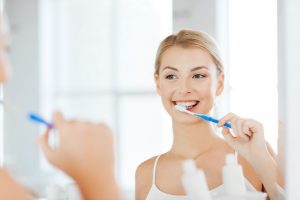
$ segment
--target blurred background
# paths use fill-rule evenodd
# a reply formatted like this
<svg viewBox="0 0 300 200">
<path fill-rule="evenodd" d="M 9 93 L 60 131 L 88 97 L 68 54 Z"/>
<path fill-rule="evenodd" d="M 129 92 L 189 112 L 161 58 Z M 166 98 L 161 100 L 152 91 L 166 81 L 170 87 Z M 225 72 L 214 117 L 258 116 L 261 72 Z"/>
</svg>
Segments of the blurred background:
<svg viewBox="0 0 300 200">
<path fill-rule="evenodd" d="M 39 113 L 47 119 L 51 119 L 51 113 L 56 110 L 62 111 L 67 117 L 106 122 L 113 127 L 116 141 L 117 177 L 125 199 L 133 199 L 135 170 L 139 163 L 155 155 L 160 154 L 169 149 L 172 142 L 172 131 L 169 117 L 165 112 L 155 91 L 153 76 L 155 53 L 160 41 L 170 34 L 184 28 L 206 31 L 216 39 L 220 46 L 225 66 L 226 88 L 217 105 L 216 113 L 219 117 L 231 111 L 241 116 L 257 119 L 264 124 L 267 140 L 277 152 L 278 90 L 277 0 L 123 0 L 6 0 L 4 7 L 9 23 L 11 33 L 9 55 L 12 67 L 12 78 L 3 89 L 1 95 L 24 110 Z M 49 165 L 40 154 L 35 143 L 36 135 L 43 131 L 43 128 L 29 122 L 23 116 L 1 107 L 0 163 L 7 167 L 26 184 L 34 187 L 45 184 L 50 178 L 62 181 L 66 178 Z"/>
</svg>

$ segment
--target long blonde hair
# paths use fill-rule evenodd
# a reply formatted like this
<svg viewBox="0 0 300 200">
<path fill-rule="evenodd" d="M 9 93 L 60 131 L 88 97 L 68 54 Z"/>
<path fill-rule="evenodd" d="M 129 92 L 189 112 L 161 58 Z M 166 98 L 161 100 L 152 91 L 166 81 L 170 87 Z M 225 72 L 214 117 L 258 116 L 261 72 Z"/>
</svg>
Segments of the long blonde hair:
<svg viewBox="0 0 300 200">
<path fill-rule="evenodd" d="M 172 34 L 167 37 L 161 42 L 157 51 L 155 62 L 155 74 L 159 75 L 159 69 L 160 67 L 162 54 L 168 49 L 171 47 L 175 46 L 179 46 L 185 48 L 199 48 L 205 51 L 210 54 L 213 60 L 213 61 L 217 67 L 218 73 L 223 72 L 223 66 L 219 51 L 219 49 L 215 41 L 211 36 L 204 32 L 199 31 L 187 30 L 181 30 L 176 34 Z"/>
</svg>

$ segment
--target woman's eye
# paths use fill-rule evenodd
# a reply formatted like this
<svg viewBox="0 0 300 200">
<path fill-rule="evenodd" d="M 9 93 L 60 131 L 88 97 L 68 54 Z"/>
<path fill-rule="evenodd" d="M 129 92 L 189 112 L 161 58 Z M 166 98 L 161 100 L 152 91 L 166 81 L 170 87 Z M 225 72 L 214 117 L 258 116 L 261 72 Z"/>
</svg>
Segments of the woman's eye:
<svg viewBox="0 0 300 200">
<path fill-rule="evenodd" d="M 168 75 L 167 74 L 166 79 L 172 80 L 178 78 L 174 75 Z"/>
<path fill-rule="evenodd" d="M 193 77 L 193 78 L 198 79 L 206 77 L 205 75 L 199 74 L 195 74 Z"/>
</svg>

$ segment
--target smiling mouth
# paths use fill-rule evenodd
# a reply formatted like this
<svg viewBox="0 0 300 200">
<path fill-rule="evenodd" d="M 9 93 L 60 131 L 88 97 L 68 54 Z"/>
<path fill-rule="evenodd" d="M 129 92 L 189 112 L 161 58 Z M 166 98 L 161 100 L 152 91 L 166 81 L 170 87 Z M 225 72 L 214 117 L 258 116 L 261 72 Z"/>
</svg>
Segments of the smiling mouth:
<svg viewBox="0 0 300 200">
<path fill-rule="evenodd" d="M 200 101 L 185 101 L 187 102 L 182 101 L 178 102 L 180 101 L 173 101 L 174 106 L 175 105 L 179 105 L 183 107 L 187 110 L 191 110 L 198 105 Z"/>
</svg>

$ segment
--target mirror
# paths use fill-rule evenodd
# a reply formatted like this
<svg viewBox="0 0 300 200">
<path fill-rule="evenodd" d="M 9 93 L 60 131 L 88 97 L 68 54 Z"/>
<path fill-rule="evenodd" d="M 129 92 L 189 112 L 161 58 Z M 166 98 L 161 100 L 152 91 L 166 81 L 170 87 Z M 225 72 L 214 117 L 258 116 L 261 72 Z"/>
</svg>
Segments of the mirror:
<svg viewBox="0 0 300 200">
<path fill-rule="evenodd" d="M 11 45 L 9 55 L 14 75 L 4 88 L 4 99 L 8 99 L 22 110 L 38 112 L 47 119 L 51 119 L 52 110 L 62 110 L 68 117 L 94 121 L 105 121 L 113 128 L 116 135 L 117 176 L 125 198 L 134 199 L 134 179 L 136 167 L 143 161 L 168 150 L 172 144 L 172 130 L 170 118 L 162 107 L 161 101 L 155 90 L 155 84 L 153 79 L 154 63 L 157 48 L 161 40 L 170 34 L 184 28 L 190 28 L 207 32 L 217 40 L 224 58 L 225 70 L 225 89 L 222 96 L 218 101 L 216 116 L 221 117 L 230 111 L 244 117 L 256 119 L 264 124 L 266 139 L 277 153 L 278 90 L 277 82 L 277 3 L 272 1 L 254 1 L 242 2 L 237 0 L 227 1 L 200 1 L 160 0 L 82 1 L 61 1 L 43 0 L 39 2 L 33 1 L 21 2 L 7 1 L 6 6 L 11 32 Z M 18 114 L 4 108 L 4 134 L 2 134 L 2 153 L 3 163 L 26 182 L 34 176 L 38 180 L 46 174 L 54 174 L 62 180 L 65 178 L 52 169 L 39 153 L 34 142 L 36 135 L 41 129 Z M 44 171 L 36 176 L 36 171 Z M 142 110 L 145 114 L 141 117 Z"/>
</svg>

